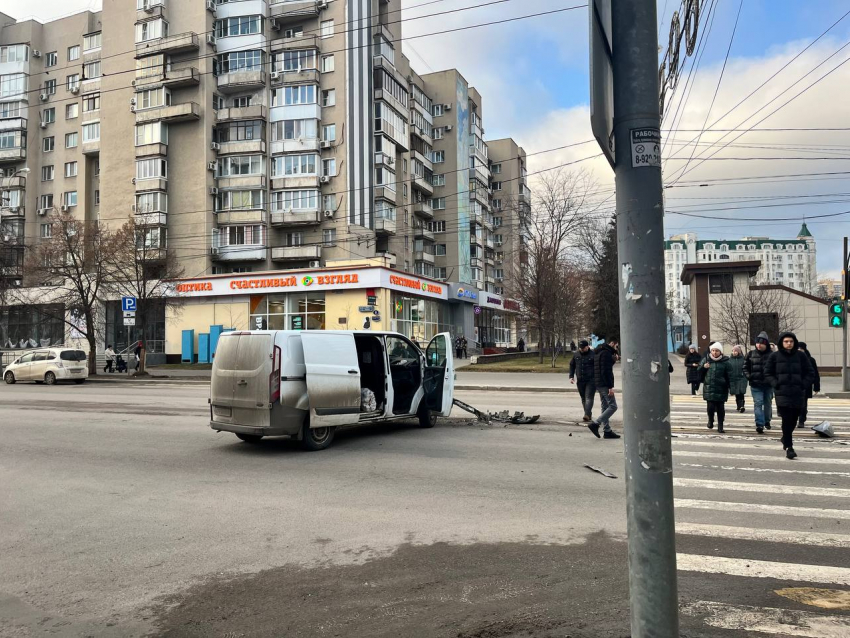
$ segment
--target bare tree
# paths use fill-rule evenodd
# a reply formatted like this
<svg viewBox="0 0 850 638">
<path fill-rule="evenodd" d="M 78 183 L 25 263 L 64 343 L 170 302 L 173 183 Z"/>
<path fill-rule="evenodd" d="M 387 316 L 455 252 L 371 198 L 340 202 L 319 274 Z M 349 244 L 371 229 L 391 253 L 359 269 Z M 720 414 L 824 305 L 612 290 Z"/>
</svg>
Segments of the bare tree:
<svg viewBox="0 0 850 638">
<path fill-rule="evenodd" d="M 748 344 L 752 341 L 751 334 L 752 319 L 767 316 L 773 318 L 779 333 L 798 330 L 803 321 L 792 301 L 792 293 L 772 286 L 754 286 L 749 283 L 741 283 L 734 285 L 731 293 L 713 295 L 715 302 L 712 312 L 713 318 L 712 322 L 719 330 L 727 343 L 736 344 Z M 779 335 L 773 335 L 774 339 Z"/>
<path fill-rule="evenodd" d="M 60 319 L 71 331 L 87 341 L 89 348 L 88 362 L 89 374 L 97 374 L 96 356 L 97 339 L 101 332 L 102 322 L 98 320 L 109 266 L 107 234 L 95 222 L 80 220 L 66 213 L 52 213 L 48 219 L 50 234 L 28 247 L 25 260 L 26 270 L 34 283 L 46 286 L 51 306 L 40 306 L 41 311 L 50 314 L 55 304 L 58 315 L 53 319 Z M 12 292 L 15 303 L 26 306 L 36 306 L 41 300 L 31 298 L 29 290 L 21 288 Z"/>
<path fill-rule="evenodd" d="M 164 227 L 152 225 L 151 215 L 131 215 L 126 223 L 111 235 L 108 281 L 109 290 L 117 296 L 135 297 L 136 301 L 136 331 L 142 344 L 142 353 L 138 374 L 145 375 L 145 353 L 148 348 L 148 325 L 156 305 L 161 304 L 167 309 L 183 306 L 183 298 L 173 293 L 174 280 L 184 277 L 184 269 L 179 265 L 173 252 L 167 249 Z"/>
<path fill-rule="evenodd" d="M 530 206 L 523 202 L 509 202 L 519 223 L 518 231 L 522 265 L 507 284 L 509 295 L 520 301 L 524 312 L 523 318 L 531 330 L 537 333 L 539 341 L 539 362 L 543 362 L 543 351 L 547 343 L 553 348 L 557 342 L 555 319 L 558 314 L 570 312 L 574 299 L 563 296 L 563 265 L 570 262 L 571 251 L 576 245 L 580 229 L 587 223 L 588 211 L 587 199 L 594 184 L 586 172 L 571 173 L 562 170 L 543 174 L 536 185 Z"/>
</svg>

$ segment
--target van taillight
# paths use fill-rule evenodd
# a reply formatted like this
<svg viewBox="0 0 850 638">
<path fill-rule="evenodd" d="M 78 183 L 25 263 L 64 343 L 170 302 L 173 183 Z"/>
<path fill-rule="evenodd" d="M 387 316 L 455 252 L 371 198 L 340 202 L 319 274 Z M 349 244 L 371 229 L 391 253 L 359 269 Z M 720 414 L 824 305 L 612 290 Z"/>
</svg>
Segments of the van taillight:
<svg viewBox="0 0 850 638">
<path fill-rule="evenodd" d="M 280 347 L 275 346 L 273 356 L 273 369 L 270 375 L 269 382 L 269 387 L 270 403 L 274 403 L 278 401 L 280 397 L 280 385 L 281 357 L 282 355 Z"/>
</svg>

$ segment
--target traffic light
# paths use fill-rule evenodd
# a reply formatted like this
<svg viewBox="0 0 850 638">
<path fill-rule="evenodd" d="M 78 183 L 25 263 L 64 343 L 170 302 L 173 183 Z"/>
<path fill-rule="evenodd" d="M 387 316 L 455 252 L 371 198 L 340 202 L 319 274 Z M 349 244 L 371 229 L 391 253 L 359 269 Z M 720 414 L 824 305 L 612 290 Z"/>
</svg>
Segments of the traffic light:
<svg viewBox="0 0 850 638">
<path fill-rule="evenodd" d="M 845 320 L 845 306 L 843 301 L 835 300 L 830 303 L 829 310 L 829 318 L 830 326 L 836 328 L 843 328 Z"/>
</svg>

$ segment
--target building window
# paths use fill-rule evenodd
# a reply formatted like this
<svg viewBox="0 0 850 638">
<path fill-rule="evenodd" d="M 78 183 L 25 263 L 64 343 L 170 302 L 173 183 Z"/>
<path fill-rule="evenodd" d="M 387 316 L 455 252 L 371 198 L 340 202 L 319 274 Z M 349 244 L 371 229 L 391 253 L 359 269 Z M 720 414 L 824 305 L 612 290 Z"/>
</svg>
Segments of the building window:
<svg viewBox="0 0 850 638">
<path fill-rule="evenodd" d="M 44 86 L 44 93 L 47 95 L 53 95 L 56 93 L 57 81 L 56 79 L 53 79 L 45 81 Z M 0 97 L 3 97 L 1 89 L 0 91 Z"/>
<path fill-rule="evenodd" d="M 427 226 L 429 231 L 436 232 L 445 232 L 445 223 L 444 219 L 439 221 L 430 221 Z"/>
<path fill-rule="evenodd" d="M 153 77 L 161 75 L 166 67 L 165 64 L 165 57 L 162 53 L 157 55 L 147 56 L 136 61 L 136 78 L 140 78 Z"/>
<path fill-rule="evenodd" d="M 244 210 L 260 209 L 264 207 L 264 199 L 265 191 L 261 190 L 235 190 L 221 192 L 217 199 L 217 211 Z"/>
<path fill-rule="evenodd" d="M 328 107 L 335 106 L 336 102 L 335 99 L 335 89 L 331 89 L 327 90 L 322 90 L 322 107 Z"/>
<path fill-rule="evenodd" d="M 137 214 L 160 213 L 167 213 L 167 193 L 160 191 L 155 191 L 147 193 L 143 193 L 136 196 L 136 206 L 135 211 Z"/>
<path fill-rule="evenodd" d="M 45 194 L 40 196 L 39 201 L 39 208 L 44 209 L 53 209 L 53 194 Z"/>
<path fill-rule="evenodd" d="M 76 148 L 78 145 L 79 133 L 75 132 L 65 134 L 65 148 L 69 149 L 72 148 Z"/>
<path fill-rule="evenodd" d="M 66 119 L 74 119 L 78 117 L 79 113 L 79 104 L 75 102 L 76 103 L 66 104 Z"/>
<path fill-rule="evenodd" d="M 435 127 L 432 129 L 433 139 L 437 140 L 442 139 L 443 139 L 444 135 L 444 129 L 441 127 Z"/>
<path fill-rule="evenodd" d="M 240 156 L 226 157 L 219 160 L 218 168 L 220 177 L 232 177 L 252 175 L 263 175 L 265 172 L 263 155 L 252 155 L 250 156 Z"/>
<path fill-rule="evenodd" d="M 163 158 L 154 158 L 152 159 L 141 159 L 136 161 L 136 169 L 135 173 L 137 181 L 156 178 L 163 179 L 167 179 L 167 160 Z"/>
<path fill-rule="evenodd" d="M 320 23 L 320 36 L 325 39 L 334 35 L 334 20 L 327 20 Z"/>
<path fill-rule="evenodd" d="M 83 143 L 97 141 L 100 139 L 100 122 L 91 122 L 93 123 L 84 124 L 82 127 Z"/>
<path fill-rule="evenodd" d="M 234 36 L 258 34 L 262 31 L 262 18 L 257 14 L 252 16 L 241 16 L 222 19 L 215 22 L 215 31 L 216 37 L 222 38 Z"/>
<path fill-rule="evenodd" d="M 100 204 L 100 193 L 99 189 L 94 191 L 94 202 L 95 206 L 99 206 Z"/>
<path fill-rule="evenodd" d="M 492 183 L 492 187 L 494 191 L 501 191 L 502 189 L 502 184 L 504 184 L 500 181 L 496 181 Z"/>
<path fill-rule="evenodd" d="M 435 210 L 445 210 L 446 206 L 446 200 L 443 196 L 439 198 L 435 198 L 431 200 L 432 204 L 432 208 Z"/>
<path fill-rule="evenodd" d="M 215 130 L 215 138 L 217 142 L 222 143 L 257 140 L 261 140 L 265 138 L 265 120 L 244 120 L 230 123 L 218 126 Z"/>
<path fill-rule="evenodd" d="M 168 23 L 161 18 L 158 19 L 135 24 L 135 42 L 140 43 L 164 37 L 168 35 Z"/>
<path fill-rule="evenodd" d="M 90 112 L 99 110 L 100 106 L 100 94 L 96 94 L 83 98 L 83 113 Z"/>
<path fill-rule="evenodd" d="M 432 156 L 432 163 L 441 163 L 445 162 L 445 150 L 439 150 L 437 151 L 433 151 Z"/>
<path fill-rule="evenodd" d="M 52 237 L 52 223 L 41 223 L 40 226 L 40 237 L 43 239 L 48 239 Z"/>
<path fill-rule="evenodd" d="M 502 209 L 502 200 L 500 199 L 493 199 L 492 202 L 493 209 L 496 210 L 501 211 Z"/>
<path fill-rule="evenodd" d="M 26 92 L 27 86 L 27 78 L 25 74 L 21 73 L 14 73 L 0 76 L 0 97 L 5 98 L 16 96 L 23 97 Z"/>
<path fill-rule="evenodd" d="M 718 275 L 709 275 L 709 290 L 710 294 L 728 294 L 733 292 L 733 278 L 731 274 L 722 274 Z"/>
<path fill-rule="evenodd" d="M 272 71 L 297 72 L 310 69 L 316 69 L 317 52 L 311 49 L 285 51 L 275 55 L 272 61 Z"/>
<path fill-rule="evenodd" d="M 101 61 L 99 60 L 98 60 L 84 64 L 84 69 L 83 78 L 86 80 L 96 79 L 101 77 Z"/>
<path fill-rule="evenodd" d="M 52 152 L 55 147 L 55 138 L 52 136 L 43 139 L 43 152 Z"/>
<path fill-rule="evenodd" d="M 273 211 L 302 210 L 318 210 L 319 194 L 319 190 L 288 190 L 286 191 L 275 191 L 271 193 L 271 207 Z"/>
<path fill-rule="evenodd" d="M 296 232 L 291 232 L 286 234 L 286 247 L 296 247 L 304 245 L 304 233 L 300 231 Z"/>
<path fill-rule="evenodd" d="M 66 77 L 66 90 L 71 91 L 79 88 L 80 82 L 80 74 L 72 74 L 67 76 Z"/>
<path fill-rule="evenodd" d="M 102 42 L 102 32 L 97 32 L 84 36 L 83 49 L 85 51 L 89 51 L 101 48 Z"/>
<path fill-rule="evenodd" d="M 58 65 L 58 55 L 55 51 L 53 52 L 48 52 L 45 56 L 45 67 L 52 67 Z"/>
<path fill-rule="evenodd" d="M 444 108 L 443 104 L 434 104 L 432 110 L 432 115 L 436 117 L 442 116 L 443 114 Z"/>
<path fill-rule="evenodd" d="M 275 89 L 272 93 L 272 106 L 279 106 L 284 105 L 288 106 L 306 104 L 317 104 L 317 86 L 310 84 L 308 85 L 303 85 L 287 86 L 282 89 Z"/>
<path fill-rule="evenodd" d="M 445 174 L 434 174 L 432 177 L 432 185 L 436 187 L 445 186 Z"/>
<path fill-rule="evenodd" d="M 77 206 L 77 191 L 69 191 L 64 193 L 63 194 L 63 204 L 69 207 L 73 207 Z"/>
<path fill-rule="evenodd" d="M 336 127 L 334 123 L 329 125 L 324 125 L 322 128 L 322 139 L 325 141 L 334 142 L 336 139 Z"/>
<path fill-rule="evenodd" d="M 272 173 L 273 177 L 282 177 L 311 176 L 317 174 L 317 165 L 319 157 L 317 154 L 300 154 L 298 155 L 288 155 L 280 157 L 275 157 L 272 169 Z"/>
<path fill-rule="evenodd" d="M 67 57 L 68 61 L 74 61 L 79 59 L 81 51 L 79 44 L 74 46 L 68 47 L 67 52 Z"/>
<path fill-rule="evenodd" d="M 142 110 L 171 105 L 171 92 L 164 88 L 158 88 L 139 92 L 136 96 L 136 106 L 137 110 Z"/>
<path fill-rule="evenodd" d="M 245 51 L 237 51 L 221 55 L 215 60 L 216 74 L 224 74 L 233 72 L 250 71 L 258 71 L 263 70 L 263 53 L 259 50 L 249 50 Z"/>
<path fill-rule="evenodd" d="M 168 144 L 168 126 L 161 122 L 137 125 L 135 126 L 135 145 L 138 146 L 157 143 Z"/>
<path fill-rule="evenodd" d="M 322 198 L 322 210 L 327 211 L 335 211 L 337 207 L 336 200 L 336 195 L 332 193 L 331 194 L 323 195 Z"/>
<path fill-rule="evenodd" d="M 41 122 L 47 124 L 55 122 L 55 107 L 50 108 L 46 109 L 42 112 L 42 117 Z"/>
<path fill-rule="evenodd" d="M 335 59 L 333 54 L 328 55 L 323 55 L 321 58 L 321 72 L 324 73 L 333 72 L 335 69 Z"/>
<path fill-rule="evenodd" d="M 379 187 L 383 187 L 395 193 L 396 188 L 395 184 L 396 180 L 396 174 L 382 166 L 377 166 L 375 169 L 375 185 Z"/>
<path fill-rule="evenodd" d="M 336 228 L 329 228 L 323 229 L 322 236 L 322 240 L 323 246 L 328 247 L 334 246 L 336 241 Z"/>
<path fill-rule="evenodd" d="M 336 158 L 331 158 L 322 160 L 322 172 L 323 176 L 330 177 L 336 176 Z"/>
<path fill-rule="evenodd" d="M 64 168 L 64 173 L 66 178 L 76 177 L 78 173 L 78 163 L 75 161 L 65 163 Z"/>
<path fill-rule="evenodd" d="M 41 173 L 41 181 L 52 181 L 54 178 L 54 173 L 55 173 L 53 164 L 46 166 L 42 166 Z"/>
<path fill-rule="evenodd" d="M 502 172 L 502 163 L 492 164 L 491 172 L 494 174 L 501 174 Z"/>
<path fill-rule="evenodd" d="M 277 141 L 299 139 L 317 139 L 318 120 L 314 119 L 304 119 L 302 120 L 288 120 L 272 122 L 272 141 Z"/>
</svg>

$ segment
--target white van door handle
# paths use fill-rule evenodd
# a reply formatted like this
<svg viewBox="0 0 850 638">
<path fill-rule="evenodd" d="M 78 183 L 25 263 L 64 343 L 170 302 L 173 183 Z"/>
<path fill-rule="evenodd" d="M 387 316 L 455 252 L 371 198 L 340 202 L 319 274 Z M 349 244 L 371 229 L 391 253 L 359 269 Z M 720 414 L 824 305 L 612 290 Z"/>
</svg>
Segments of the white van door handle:
<svg viewBox="0 0 850 638">
<path fill-rule="evenodd" d="M 349 370 L 348 373 L 351 374 L 358 374 L 358 371 L 356 370 Z"/>
<path fill-rule="evenodd" d="M 239 386 L 247 386 L 247 381 L 245 380 L 241 380 L 236 384 Z"/>
</svg>

